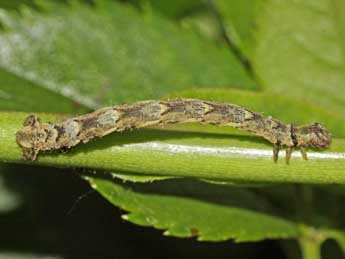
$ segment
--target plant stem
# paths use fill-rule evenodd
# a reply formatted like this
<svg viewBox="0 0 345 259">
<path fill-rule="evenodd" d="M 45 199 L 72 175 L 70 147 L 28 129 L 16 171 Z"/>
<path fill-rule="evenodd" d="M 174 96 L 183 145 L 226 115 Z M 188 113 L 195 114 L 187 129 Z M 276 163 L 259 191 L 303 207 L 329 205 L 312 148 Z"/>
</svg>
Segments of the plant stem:
<svg viewBox="0 0 345 259">
<path fill-rule="evenodd" d="M 301 250 L 303 259 L 321 259 L 321 244 L 323 243 L 307 238 L 301 238 L 300 240 L 299 238 L 299 243 Z"/>
<path fill-rule="evenodd" d="M 40 154 L 37 160 L 29 163 L 40 165 L 48 165 L 58 167 L 74 167 L 120 172 L 137 175 L 184 177 L 199 178 L 217 181 L 239 182 L 243 181 L 260 182 L 319 183 L 317 184 L 345 183 L 345 139 L 334 139 L 331 148 L 323 153 L 310 150 L 309 161 L 303 161 L 296 151 L 289 165 L 281 157 L 276 165 L 272 160 L 272 145 L 258 137 L 242 134 L 230 129 L 210 127 L 203 125 L 190 125 L 184 124 L 177 128 L 157 129 L 143 129 L 113 134 L 86 144 L 80 144 L 66 153 L 57 152 L 46 154 Z M 0 117 L 0 161 L 7 162 L 23 163 L 22 151 L 15 141 L 15 134 L 22 126 L 24 120 L 29 114 L 16 112 L 10 113 L 1 112 Z M 44 122 L 61 120 L 61 116 L 57 115 L 38 114 Z"/>
<path fill-rule="evenodd" d="M 306 227 L 302 227 L 302 231 L 303 235 L 298 239 L 298 242 L 300 246 L 302 257 L 304 259 L 321 259 L 321 246 L 324 241 L 325 241 L 326 237 L 320 232 L 312 228 Z"/>
<path fill-rule="evenodd" d="M 320 243 L 304 239 L 303 239 L 299 241 L 302 252 L 302 258 L 305 259 L 321 259 L 320 250 Z"/>
</svg>

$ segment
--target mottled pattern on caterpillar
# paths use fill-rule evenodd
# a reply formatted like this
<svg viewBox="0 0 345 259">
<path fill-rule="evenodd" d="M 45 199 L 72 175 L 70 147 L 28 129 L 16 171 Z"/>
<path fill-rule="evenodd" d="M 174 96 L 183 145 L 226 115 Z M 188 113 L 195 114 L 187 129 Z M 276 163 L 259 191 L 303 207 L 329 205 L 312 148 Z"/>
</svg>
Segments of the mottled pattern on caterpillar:
<svg viewBox="0 0 345 259">
<path fill-rule="evenodd" d="M 299 147 L 304 159 L 307 159 L 306 148 L 310 147 L 322 149 L 328 147 L 331 141 L 331 136 L 323 126 L 318 123 L 299 126 L 291 124 L 285 124 L 269 116 L 267 117 L 236 105 L 193 99 L 174 99 L 164 101 L 152 100 L 103 108 L 87 114 L 67 119 L 59 123 L 41 123 L 35 115 L 31 115 L 24 121 L 24 127 L 17 132 L 16 136 L 17 142 L 23 149 L 23 155 L 25 159 L 35 160 L 39 152 L 54 150 L 67 150 L 79 143 L 85 143 L 94 138 L 99 138 L 116 131 L 118 132 L 133 128 L 139 128 L 156 125 L 190 122 L 197 122 L 234 127 L 260 136 L 274 144 L 273 153 L 273 160 L 277 162 L 279 150 L 282 146 L 286 146 L 286 161 L 289 162 L 293 148 Z"/>
</svg>

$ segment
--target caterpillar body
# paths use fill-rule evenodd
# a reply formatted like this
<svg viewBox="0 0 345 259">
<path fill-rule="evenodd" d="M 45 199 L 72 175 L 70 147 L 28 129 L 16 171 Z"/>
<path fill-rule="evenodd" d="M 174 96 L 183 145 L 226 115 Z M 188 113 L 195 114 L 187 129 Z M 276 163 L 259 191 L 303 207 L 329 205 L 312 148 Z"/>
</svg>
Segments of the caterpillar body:
<svg viewBox="0 0 345 259">
<path fill-rule="evenodd" d="M 31 114 L 24 122 L 24 127 L 17 132 L 16 137 L 17 143 L 23 148 L 23 158 L 31 160 L 35 160 L 41 151 L 60 150 L 67 150 L 80 143 L 85 143 L 95 138 L 100 138 L 113 132 L 118 132 L 133 128 L 140 128 L 154 125 L 192 122 L 196 122 L 235 127 L 262 137 L 273 144 L 273 160 L 277 162 L 279 151 L 282 146 L 286 147 L 286 162 L 288 163 L 294 148 L 299 148 L 304 159 L 307 159 L 306 148 L 310 147 L 322 149 L 327 148 L 331 141 L 331 136 L 321 124 L 317 123 L 299 126 L 292 124 L 285 124 L 269 116 L 265 116 L 261 114 L 236 105 L 195 99 L 172 99 L 163 101 L 159 100 L 151 100 L 102 108 L 91 113 L 71 118 L 58 123 L 41 123 L 37 116 Z"/>
</svg>

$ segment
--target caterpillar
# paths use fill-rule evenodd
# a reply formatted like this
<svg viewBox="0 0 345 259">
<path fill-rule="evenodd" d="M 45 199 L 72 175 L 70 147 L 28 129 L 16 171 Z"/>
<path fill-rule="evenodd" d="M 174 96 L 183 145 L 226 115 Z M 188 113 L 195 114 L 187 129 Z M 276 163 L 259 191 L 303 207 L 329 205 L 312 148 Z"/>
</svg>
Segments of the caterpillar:
<svg viewBox="0 0 345 259">
<path fill-rule="evenodd" d="M 327 148 L 331 141 L 331 136 L 325 128 L 319 123 L 298 126 L 293 124 L 285 124 L 269 116 L 264 115 L 233 104 L 229 104 L 195 99 L 186 99 L 157 100 L 151 100 L 103 108 L 87 114 L 71 118 L 58 123 L 41 123 L 37 116 L 31 115 L 25 119 L 23 128 L 16 133 L 16 142 L 22 147 L 24 159 L 35 160 L 40 152 L 55 150 L 67 150 L 80 143 L 85 143 L 95 138 L 100 138 L 110 133 L 124 131 L 128 129 L 145 127 L 155 125 L 161 125 L 177 123 L 196 122 L 226 126 L 230 126 L 262 137 L 273 144 L 273 160 L 277 162 L 279 152 L 282 147 L 286 147 L 286 160 L 288 164 L 294 148 L 299 148 L 303 158 L 307 159 L 307 147 L 322 149 Z"/>
</svg>

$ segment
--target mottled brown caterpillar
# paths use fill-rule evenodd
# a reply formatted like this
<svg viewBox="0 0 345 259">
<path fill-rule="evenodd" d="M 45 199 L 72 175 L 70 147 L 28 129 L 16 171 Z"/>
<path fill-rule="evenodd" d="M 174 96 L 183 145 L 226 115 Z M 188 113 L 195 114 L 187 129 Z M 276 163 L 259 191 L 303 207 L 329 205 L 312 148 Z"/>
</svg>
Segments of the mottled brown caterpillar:
<svg viewBox="0 0 345 259">
<path fill-rule="evenodd" d="M 23 149 L 23 155 L 25 159 L 35 160 L 39 152 L 53 150 L 67 150 L 81 142 L 85 143 L 94 138 L 99 138 L 116 131 L 123 131 L 128 129 L 145 127 L 153 125 L 189 122 L 198 122 L 218 125 L 231 126 L 260 136 L 274 144 L 273 153 L 273 160 L 277 161 L 280 148 L 286 145 L 286 162 L 289 162 L 293 149 L 298 147 L 304 159 L 307 159 L 306 148 L 310 147 L 322 149 L 328 147 L 331 141 L 331 136 L 323 126 L 318 123 L 299 126 L 291 124 L 285 124 L 277 120 L 235 105 L 192 99 L 173 99 L 164 101 L 152 100 L 103 108 L 87 114 L 71 118 L 59 123 L 47 123 L 41 124 L 38 118 L 34 115 L 30 115 L 24 122 L 24 127 L 17 132 L 16 137 L 17 142 Z"/>
</svg>

